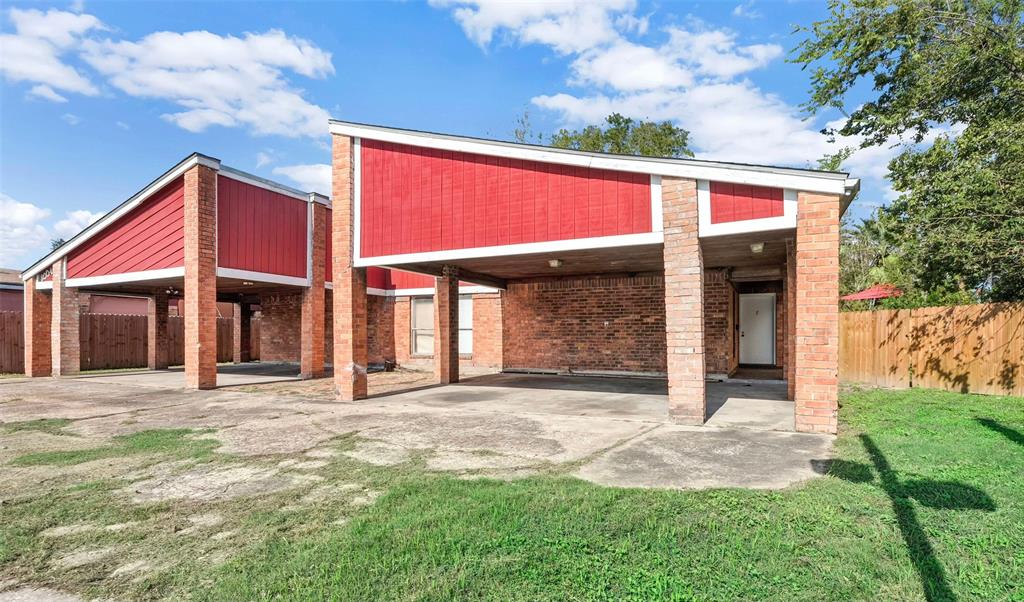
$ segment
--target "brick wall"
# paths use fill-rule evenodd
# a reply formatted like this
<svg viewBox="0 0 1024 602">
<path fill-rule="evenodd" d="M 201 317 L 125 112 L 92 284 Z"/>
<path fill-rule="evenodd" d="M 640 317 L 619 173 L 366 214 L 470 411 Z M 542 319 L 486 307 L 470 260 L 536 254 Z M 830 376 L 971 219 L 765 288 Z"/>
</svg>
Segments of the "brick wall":
<svg viewBox="0 0 1024 602">
<path fill-rule="evenodd" d="M 367 302 L 367 316 L 368 360 L 370 364 L 382 364 L 388 361 L 392 362 L 396 361 L 395 311 L 396 305 L 396 298 L 376 295 L 368 295 Z"/>
<path fill-rule="evenodd" d="M 795 422 L 797 431 L 833 433 L 837 432 L 839 320 L 838 302 L 839 248 L 839 197 L 801 192 L 798 196 L 797 234 L 795 249 L 796 280 L 795 285 L 795 338 L 793 355 L 795 370 Z"/>
<path fill-rule="evenodd" d="M 503 304 L 501 292 L 492 294 L 478 294 L 473 296 L 473 351 L 472 358 L 468 360 L 470 366 L 502 367 L 502 328 Z M 463 364 L 468 361 L 463 359 Z"/>
<path fill-rule="evenodd" d="M 399 365 L 408 364 L 411 359 L 411 297 L 395 297 L 393 320 L 394 344 L 394 353 L 396 361 Z"/>
<path fill-rule="evenodd" d="M 509 283 L 505 296 L 503 316 L 503 364 L 505 368 L 520 368 L 644 372 L 665 373 L 665 322 L 663 277 L 659 274 L 615 277 L 598 276 Z"/>
<path fill-rule="evenodd" d="M 216 295 L 216 253 L 217 249 L 216 228 L 216 195 L 217 176 L 215 171 L 207 166 L 197 165 L 184 173 L 184 275 L 185 365 L 186 383 L 189 388 L 206 389 L 216 387 L 217 316 Z"/>
<path fill-rule="evenodd" d="M 302 295 L 298 292 L 293 293 L 277 293 L 260 295 L 261 312 L 260 343 L 261 362 L 298 362 L 300 357 L 301 315 Z"/>
<path fill-rule="evenodd" d="M 738 363 L 734 347 L 735 319 L 735 288 L 728 279 L 728 269 L 711 269 L 704 272 L 704 311 L 705 357 L 707 374 L 730 375 L 736 368 Z"/>
</svg>

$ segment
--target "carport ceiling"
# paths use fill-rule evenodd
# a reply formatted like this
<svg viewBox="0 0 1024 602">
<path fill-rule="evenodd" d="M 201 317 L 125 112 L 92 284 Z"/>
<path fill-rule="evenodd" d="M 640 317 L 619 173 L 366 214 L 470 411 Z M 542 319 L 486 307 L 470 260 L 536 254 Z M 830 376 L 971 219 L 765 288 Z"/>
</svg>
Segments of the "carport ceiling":
<svg viewBox="0 0 1024 602">
<path fill-rule="evenodd" d="M 778 266 L 786 263 L 786 240 L 796 237 L 794 229 L 771 232 L 760 232 L 702 238 L 701 243 L 704 267 L 709 268 L 763 266 Z M 763 252 L 756 254 L 751 251 L 751 244 L 764 243 Z"/>
<path fill-rule="evenodd" d="M 513 280 L 529 278 L 593 274 L 661 272 L 663 268 L 663 245 L 650 245 L 516 255 L 456 260 L 447 263 L 453 264 L 464 270 L 504 280 Z M 439 274 L 444 262 L 393 265 L 388 267 L 429 274 Z M 555 259 L 562 261 L 560 267 L 551 267 L 548 262 Z"/>
</svg>

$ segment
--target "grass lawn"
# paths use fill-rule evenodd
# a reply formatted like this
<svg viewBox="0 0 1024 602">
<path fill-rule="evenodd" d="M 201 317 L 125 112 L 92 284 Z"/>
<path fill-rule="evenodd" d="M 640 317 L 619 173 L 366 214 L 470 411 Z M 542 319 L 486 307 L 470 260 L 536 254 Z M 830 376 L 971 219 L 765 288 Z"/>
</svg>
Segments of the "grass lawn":
<svg viewBox="0 0 1024 602">
<path fill-rule="evenodd" d="M 427 471 L 416 461 L 393 467 L 377 467 L 336 456 L 323 473 L 329 482 L 357 479 L 382 495 L 366 505 L 326 501 L 296 507 L 297 492 L 220 503 L 213 508 L 231 521 L 233 557 L 218 565 L 201 560 L 204 542 L 174 536 L 169 526 L 181 510 L 172 504 L 133 505 L 116 496 L 112 482 L 100 480 L 0 505 L 0 579 L 31 580 L 93 595 L 211 600 L 466 600 L 684 600 L 699 599 L 850 600 L 1024 600 L 1024 399 L 965 395 L 925 390 L 904 391 L 854 390 L 843 392 L 840 435 L 829 475 L 782 491 L 711 490 L 683 492 L 604 488 L 554 472 L 517 481 L 463 480 Z M 134 581 L 107 581 L 83 567 L 58 574 L 44 567 L 50 552 L 37 534 L 46 527 L 85 517 L 103 522 L 129 521 L 153 525 L 150 530 L 81 535 L 90 545 L 133 546 L 138 555 L 165 553 L 174 559 L 164 570 Z M 199 461 L 232 462 L 195 435 L 150 433 L 83 454 L 88 458 L 122 454 L 162 454 Z M 38 454 L 17 460 L 26 465 L 75 462 L 70 452 L 47 457 Z M 25 428 L 49 432 L 56 425 L 42 422 Z"/>
</svg>

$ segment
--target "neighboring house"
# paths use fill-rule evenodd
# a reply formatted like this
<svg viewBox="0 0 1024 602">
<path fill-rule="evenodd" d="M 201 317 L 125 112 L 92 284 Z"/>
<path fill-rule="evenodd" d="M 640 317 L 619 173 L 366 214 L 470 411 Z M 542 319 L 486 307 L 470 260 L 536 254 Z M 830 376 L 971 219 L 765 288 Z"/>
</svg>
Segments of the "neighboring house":
<svg viewBox="0 0 1024 602">
<path fill-rule="evenodd" d="M 336 391 L 342 400 L 366 396 L 366 369 L 370 363 L 431 360 L 440 383 L 458 381 L 460 360 L 519 371 L 668 377 L 667 414 L 677 423 L 702 424 L 707 414 L 705 376 L 730 377 L 740 366 L 773 369 L 788 381 L 798 431 L 835 432 L 837 424 L 839 219 L 860 184 L 844 173 L 684 159 L 663 159 L 581 152 L 333 121 L 333 201 L 230 168 L 210 157 L 195 153 L 23 273 L 26 295 L 26 373 L 36 375 L 77 371 L 77 295 L 83 292 L 126 293 L 150 297 L 150 366 L 162 367 L 169 298 L 184 297 L 185 378 L 189 388 L 215 388 L 217 302 L 238 304 L 237 332 L 247 346 L 252 308 L 261 307 L 261 360 L 299 361 L 302 376 L 318 377 L 333 360 Z"/>
<path fill-rule="evenodd" d="M 21 312 L 23 307 L 23 283 L 18 270 L 5 268 L 0 268 L 0 311 L 6 311 Z"/>
</svg>

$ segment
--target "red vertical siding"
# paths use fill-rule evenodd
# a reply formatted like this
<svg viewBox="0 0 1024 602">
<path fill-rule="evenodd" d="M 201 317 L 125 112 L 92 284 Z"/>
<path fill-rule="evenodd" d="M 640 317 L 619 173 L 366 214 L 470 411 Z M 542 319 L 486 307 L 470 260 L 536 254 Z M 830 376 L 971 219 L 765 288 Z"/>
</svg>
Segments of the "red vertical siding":
<svg viewBox="0 0 1024 602">
<path fill-rule="evenodd" d="M 711 200 L 711 224 L 781 216 L 784 215 L 783 189 L 772 188 L 730 183 L 710 182 Z"/>
<path fill-rule="evenodd" d="M 147 199 L 137 207 L 97 234 L 68 255 L 67 274 L 69 278 L 98 276 L 184 266 L 184 213 L 183 178 L 178 178 Z"/>
<path fill-rule="evenodd" d="M 361 256 L 366 257 L 651 232 L 650 181 L 649 175 L 555 165 L 408 146 L 364 139 L 361 145 Z"/>
<path fill-rule="evenodd" d="M 307 202 L 220 175 L 218 179 L 218 266 L 222 267 L 296 277 L 307 277 L 307 251 L 308 207 Z"/>
</svg>

